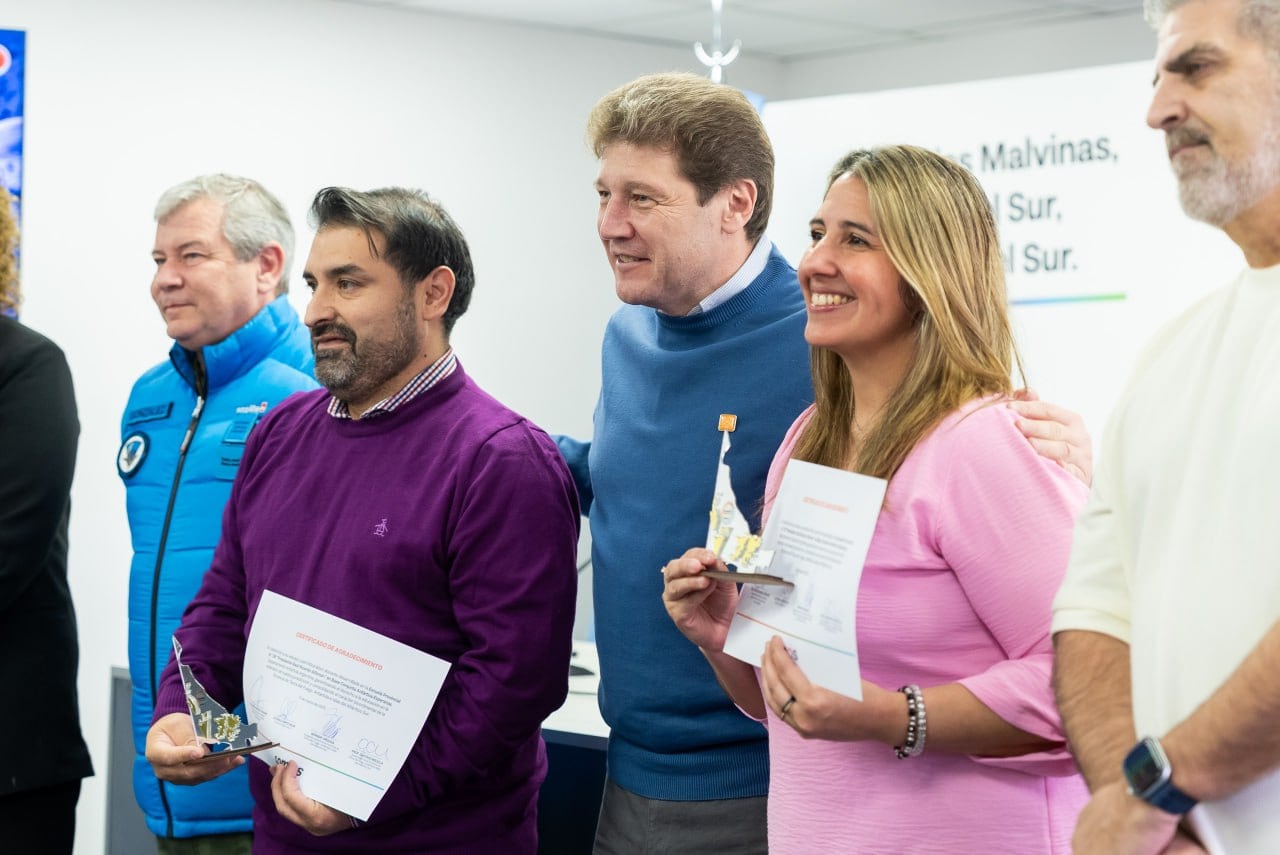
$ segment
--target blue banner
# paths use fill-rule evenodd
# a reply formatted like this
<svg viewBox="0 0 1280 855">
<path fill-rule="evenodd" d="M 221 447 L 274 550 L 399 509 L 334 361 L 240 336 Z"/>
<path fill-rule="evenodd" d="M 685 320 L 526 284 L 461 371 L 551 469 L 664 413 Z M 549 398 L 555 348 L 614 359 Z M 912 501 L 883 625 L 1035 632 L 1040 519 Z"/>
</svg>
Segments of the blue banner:
<svg viewBox="0 0 1280 855">
<path fill-rule="evenodd" d="M 0 182 L 17 199 L 21 199 L 22 173 L 24 96 L 25 58 L 25 32 L 0 29 Z"/>
<path fill-rule="evenodd" d="M 0 29 L 0 184 L 13 196 L 13 214 L 21 226 L 21 213 L 25 56 L 25 32 Z"/>
</svg>

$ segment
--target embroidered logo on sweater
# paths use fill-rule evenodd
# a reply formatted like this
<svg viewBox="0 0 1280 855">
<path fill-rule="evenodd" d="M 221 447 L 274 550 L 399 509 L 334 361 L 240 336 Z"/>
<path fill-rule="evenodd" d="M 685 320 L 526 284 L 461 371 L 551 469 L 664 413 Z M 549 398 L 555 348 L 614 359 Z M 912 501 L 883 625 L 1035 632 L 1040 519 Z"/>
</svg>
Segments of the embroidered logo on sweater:
<svg viewBox="0 0 1280 855">
<path fill-rule="evenodd" d="M 380 522 L 374 527 L 374 534 L 380 537 L 384 537 L 388 534 L 387 518 L 382 518 Z"/>
<path fill-rule="evenodd" d="M 124 440 L 118 452 L 117 459 L 117 468 L 121 477 L 127 479 L 134 475 L 144 461 L 148 451 L 150 442 L 148 435 L 139 431 L 131 434 Z"/>
</svg>

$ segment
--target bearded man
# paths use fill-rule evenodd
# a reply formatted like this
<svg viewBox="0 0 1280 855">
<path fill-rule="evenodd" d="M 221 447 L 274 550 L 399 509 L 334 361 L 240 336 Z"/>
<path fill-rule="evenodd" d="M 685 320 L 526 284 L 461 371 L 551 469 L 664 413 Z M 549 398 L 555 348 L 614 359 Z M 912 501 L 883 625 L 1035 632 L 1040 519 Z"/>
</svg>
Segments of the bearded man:
<svg viewBox="0 0 1280 855">
<path fill-rule="evenodd" d="M 451 328 L 468 306 L 474 279 L 466 239 L 442 207 L 420 192 L 396 188 L 363 192 L 328 187 L 317 195 L 310 210 L 317 232 L 303 276 L 313 295 L 306 315 L 322 390 L 293 397 L 266 416 L 249 438 L 212 565 L 177 634 L 187 664 L 212 696 L 229 705 L 242 700 L 243 650 L 259 599 L 267 588 L 452 663 L 447 679 L 401 771 L 365 824 L 302 794 L 293 762 L 270 769 L 254 760 L 249 775 L 254 802 L 255 852 L 532 853 L 536 851 L 536 802 L 547 764 L 539 724 L 565 700 L 575 598 L 579 509 L 573 483 L 555 444 L 540 429 L 494 400 L 467 377 L 449 343 Z M 146 753 L 161 780 L 194 784 L 244 763 L 243 757 L 186 765 L 206 751 L 195 744 L 177 669 L 171 661 L 163 676 Z"/>
<path fill-rule="evenodd" d="M 1149 125 L 1163 134 L 1186 214 L 1222 229 L 1241 249 L 1248 267 L 1231 284 L 1207 297 L 1160 333 L 1140 361 L 1108 427 L 1090 501 L 1078 522 L 1069 570 L 1054 605 L 1058 700 L 1072 748 L 1094 795 L 1075 830 L 1075 851 L 1082 853 L 1280 852 L 1280 648 L 1280 542 L 1272 531 L 1280 493 L 1280 457 L 1274 450 L 1280 427 L 1280 151 L 1280 4 L 1274 0 L 1147 0 L 1147 17 L 1159 32 Z"/>
</svg>

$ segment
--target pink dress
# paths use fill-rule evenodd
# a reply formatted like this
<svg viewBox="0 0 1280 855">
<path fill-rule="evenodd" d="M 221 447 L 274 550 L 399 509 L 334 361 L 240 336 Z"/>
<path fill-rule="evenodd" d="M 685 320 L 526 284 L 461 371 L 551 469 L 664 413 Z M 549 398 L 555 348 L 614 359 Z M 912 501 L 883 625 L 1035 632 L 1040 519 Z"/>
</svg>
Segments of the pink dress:
<svg viewBox="0 0 1280 855">
<path fill-rule="evenodd" d="M 890 690 L 911 682 L 926 687 L 958 681 L 1007 722 L 1050 741 L 1064 740 L 1051 688 L 1050 606 L 1067 564 L 1074 520 L 1088 490 L 1055 463 L 1039 457 L 1015 427 L 1015 414 L 1000 402 L 974 401 L 946 418 L 914 448 L 891 481 L 860 582 L 856 620 L 862 678 Z M 891 748 L 876 742 L 805 741 L 769 711 L 771 773 L 768 812 L 771 853 L 1069 853 L 1073 825 L 1088 796 L 1067 748 L 1002 759 L 932 752 L 898 761 Z M 794 422 L 772 464 L 766 496 L 774 496 L 800 429 L 810 416 L 811 409 Z"/>
</svg>

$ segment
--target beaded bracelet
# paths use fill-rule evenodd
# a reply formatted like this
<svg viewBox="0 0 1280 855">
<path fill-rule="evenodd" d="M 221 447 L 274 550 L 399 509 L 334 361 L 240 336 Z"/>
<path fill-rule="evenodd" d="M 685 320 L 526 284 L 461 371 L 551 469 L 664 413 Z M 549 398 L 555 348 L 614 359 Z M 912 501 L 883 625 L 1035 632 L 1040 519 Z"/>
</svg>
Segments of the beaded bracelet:
<svg viewBox="0 0 1280 855">
<path fill-rule="evenodd" d="M 895 755 L 899 759 L 918 756 L 923 753 L 925 747 L 927 722 L 923 694 L 918 685 L 911 684 L 901 687 L 898 691 L 904 694 L 907 700 L 908 718 L 906 736 L 902 745 L 894 747 Z"/>
</svg>

